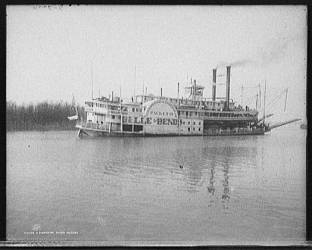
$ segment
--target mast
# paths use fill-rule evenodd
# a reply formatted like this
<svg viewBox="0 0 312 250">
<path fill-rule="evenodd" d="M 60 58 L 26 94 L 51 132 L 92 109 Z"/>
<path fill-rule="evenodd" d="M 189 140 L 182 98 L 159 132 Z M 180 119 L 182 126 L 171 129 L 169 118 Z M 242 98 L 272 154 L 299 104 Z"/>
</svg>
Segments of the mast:
<svg viewBox="0 0 312 250">
<path fill-rule="evenodd" d="M 134 82 L 134 94 L 133 99 L 134 97 L 134 101 L 136 101 L 135 94 L 136 89 L 135 91 L 136 85 L 136 64 L 135 66 L 135 72 L 134 79 L 135 77 Z"/>
<path fill-rule="evenodd" d="M 93 60 L 91 63 L 91 77 L 92 91 L 92 101 L 93 99 Z"/>
<path fill-rule="evenodd" d="M 121 126 L 120 131 L 123 132 L 123 122 L 122 111 L 121 96 L 121 85 L 120 87 L 120 96 L 119 100 L 120 102 L 120 114 L 121 124 L 120 122 Z"/>
<path fill-rule="evenodd" d="M 194 80 L 194 92 L 193 93 L 194 103 L 195 105 L 196 99 L 196 80 Z"/>
<path fill-rule="evenodd" d="M 144 81 L 143 79 L 143 83 L 142 96 L 143 94 L 142 99 L 142 104 L 144 104 L 144 98 L 145 100 L 144 93 Z"/>
<path fill-rule="evenodd" d="M 265 122 L 265 107 L 266 103 L 265 105 L 266 95 L 266 79 L 265 81 L 264 96 L 264 100 L 263 107 L 264 105 L 263 114 L 264 118 L 263 121 L 263 125 Z"/>
<path fill-rule="evenodd" d="M 243 107 L 243 92 L 244 88 L 242 84 L 241 89 L 241 104 Z"/>
<path fill-rule="evenodd" d="M 178 84 L 178 106 L 180 106 L 179 93 L 179 81 Z"/>
<path fill-rule="evenodd" d="M 288 91 L 288 87 L 286 90 L 285 102 L 284 107 L 284 113 L 286 111 L 287 97 Z"/>
<path fill-rule="evenodd" d="M 261 107 L 261 88 L 260 83 L 258 84 L 259 90 L 259 107 Z"/>
</svg>

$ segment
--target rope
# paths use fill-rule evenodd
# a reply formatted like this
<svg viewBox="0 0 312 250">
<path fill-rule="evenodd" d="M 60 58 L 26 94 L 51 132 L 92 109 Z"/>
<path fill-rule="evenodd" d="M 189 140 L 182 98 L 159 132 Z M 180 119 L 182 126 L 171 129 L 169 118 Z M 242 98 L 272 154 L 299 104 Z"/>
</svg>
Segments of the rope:
<svg viewBox="0 0 312 250">
<path fill-rule="evenodd" d="M 276 98 L 272 99 L 270 103 L 267 105 L 265 106 L 268 107 L 268 111 L 271 110 L 272 110 L 272 108 L 277 102 L 282 95 L 286 94 L 286 93 L 288 90 L 288 88 L 287 88 L 283 90 Z M 269 109 L 269 106 L 271 106 L 271 109 Z"/>
</svg>

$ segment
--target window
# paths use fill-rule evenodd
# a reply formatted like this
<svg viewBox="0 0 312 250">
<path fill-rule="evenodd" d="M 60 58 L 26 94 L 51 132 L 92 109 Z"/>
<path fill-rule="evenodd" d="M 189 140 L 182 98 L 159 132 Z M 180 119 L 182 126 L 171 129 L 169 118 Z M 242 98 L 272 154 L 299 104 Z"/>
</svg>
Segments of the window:
<svg viewBox="0 0 312 250">
<path fill-rule="evenodd" d="M 136 132 L 144 130 L 143 129 L 143 125 L 134 125 L 134 131 Z"/>
<path fill-rule="evenodd" d="M 190 132 L 190 127 L 188 127 L 188 131 Z"/>
<path fill-rule="evenodd" d="M 201 125 L 201 122 L 199 122 L 199 125 Z"/>
<path fill-rule="evenodd" d="M 195 131 L 195 128 L 193 126 L 193 131 Z"/>
<path fill-rule="evenodd" d="M 195 125 L 195 121 L 194 120 L 193 125 Z"/>
<path fill-rule="evenodd" d="M 112 119 L 115 119 L 115 115 L 112 115 Z"/>
<path fill-rule="evenodd" d="M 197 130 L 200 131 L 200 128 Z"/>
<path fill-rule="evenodd" d="M 132 112 L 135 112 L 135 110 L 136 109 L 132 108 Z"/>
<path fill-rule="evenodd" d="M 190 125 L 190 121 L 188 121 L 188 125 Z"/>
</svg>

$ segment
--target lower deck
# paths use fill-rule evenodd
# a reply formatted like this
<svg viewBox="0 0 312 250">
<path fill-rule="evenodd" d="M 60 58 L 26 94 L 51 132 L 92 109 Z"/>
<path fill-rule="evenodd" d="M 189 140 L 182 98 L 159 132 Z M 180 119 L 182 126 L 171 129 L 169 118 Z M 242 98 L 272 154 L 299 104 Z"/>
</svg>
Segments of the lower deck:
<svg viewBox="0 0 312 250">
<path fill-rule="evenodd" d="M 201 134 L 196 133 L 192 134 L 178 133 L 180 132 L 174 133 L 147 133 L 143 131 L 117 131 L 109 130 L 98 127 L 87 127 L 79 125 L 75 126 L 79 129 L 78 135 L 79 137 L 84 136 L 99 137 L 97 136 L 128 137 L 141 137 L 146 136 L 144 137 L 161 136 L 226 136 L 249 135 L 263 135 L 266 131 L 262 128 L 243 128 L 229 129 L 225 130 L 221 128 L 217 129 L 216 128 L 212 129 L 208 129 L 204 130 Z"/>
</svg>

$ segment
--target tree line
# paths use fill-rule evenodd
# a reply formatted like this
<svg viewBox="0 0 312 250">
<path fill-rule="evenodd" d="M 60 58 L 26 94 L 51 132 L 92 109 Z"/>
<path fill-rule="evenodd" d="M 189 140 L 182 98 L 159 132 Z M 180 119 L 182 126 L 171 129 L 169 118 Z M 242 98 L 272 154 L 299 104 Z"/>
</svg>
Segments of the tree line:
<svg viewBox="0 0 312 250">
<path fill-rule="evenodd" d="M 71 121 L 67 119 L 68 116 L 72 116 L 76 114 L 76 108 L 71 104 L 64 102 L 55 103 L 47 102 L 41 102 L 37 104 L 28 104 L 18 105 L 14 102 L 6 102 L 6 127 L 7 131 L 32 130 L 70 130 L 75 128 L 76 121 Z M 77 107 L 79 118 L 84 118 L 84 108 L 78 105 Z"/>
</svg>

